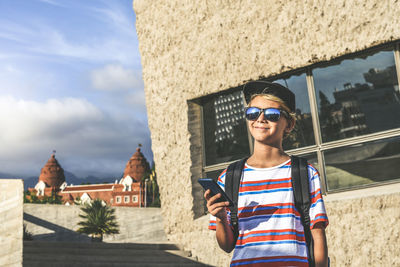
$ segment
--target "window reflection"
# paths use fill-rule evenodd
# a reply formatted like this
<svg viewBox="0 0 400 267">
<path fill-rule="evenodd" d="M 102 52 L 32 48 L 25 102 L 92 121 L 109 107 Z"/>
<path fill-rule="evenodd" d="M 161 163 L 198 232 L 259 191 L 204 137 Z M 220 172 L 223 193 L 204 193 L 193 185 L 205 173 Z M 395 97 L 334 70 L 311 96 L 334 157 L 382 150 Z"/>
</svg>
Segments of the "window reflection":
<svg viewBox="0 0 400 267">
<path fill-rule="evenodd" d="M 303 72 L 303 74 L 296 76 L 292 76 L 286 79 L 281 79 L 273 81 L 287 87 L 295 94 L 296 98 L 296 119 L 297 117 L 296 125 L 294 129 L 289 136 L 285 138 L 283 142 L 283 146 L 285 150 L 298 148 L 316 144 L 315 143 L 314 134 L 313 130 L 311 114 L 307 87 L 306 76 Z"/>
<path fill-rule="evenodd" d="M 322 138 L 324 142 L 336 140 L 396 128 L 400 126 L 400 95 L 394 60 L 394 56 L 392 51 L 382 51 L 363 58 L 343 60 L 340 64 L 323 68 L 317 68 L 313 70 L 313 75 L 318 107 Z"/>
<path fill-rule="evenodd" d="M 210 165 L 238 159 L 249 155 L 249 144 L 245 119 L 243 112 L 244 108 L 242 92 L 238 90 L 234 92 L 212 97 L 206 101 L 203 106 L 205 145 L 206 161 L 206 165 Z"/>
<path fill-rule="evenodd" d="M 328 185 L 329 190 L 346 188 L 354 186 L 362 185 L 396 179 L 400 179 L 400 172 L 397 170 L 400 165 L 400 137 L 354 145 L 330 150 L 324 153 L 326 167 L 325 168 Z"/>
<path fill-rule="evenodd" d="M 219 175 L 226 169 L 224 168 L 222 169 L 221 169 L 213 171 L 206 172 L 206 176 L 207 178 L 211 178 L 215 180 L 219 177 Z"/>
<path fill-rule="evenodd" d="M 311 153 L 307 154 L 303 154 L 299 157 L 306 158 L 308 163 L 310 164 L 319 171 L 320 167 L 318 162 L 317 153 Z"/>
</svg>

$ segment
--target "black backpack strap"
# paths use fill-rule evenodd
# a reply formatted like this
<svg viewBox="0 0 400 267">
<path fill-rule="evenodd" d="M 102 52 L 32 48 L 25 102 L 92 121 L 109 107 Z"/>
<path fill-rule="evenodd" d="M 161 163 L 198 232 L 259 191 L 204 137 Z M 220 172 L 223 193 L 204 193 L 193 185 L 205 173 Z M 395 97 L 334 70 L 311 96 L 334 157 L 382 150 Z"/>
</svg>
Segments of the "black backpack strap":
<svg viewBox="0 0 400 267">
<path fill-rule="evenodd" d="M 225 191 L 230 199 L 232 200 L 234 206 L 230 207 L 230 219 L 233 229 L 234 237 L 236 241 L 239 233 L 238 222 L 238 201 L 240 182 L 243 168 L 247 158 L 245 158 L 238 161 L 231 163 L 228 167 L 226 172 L 225 181 Z"/>
<path fill-rule="evenodd" d="M 314 260 L 313 241 L 310 228 L 310 218 L 309 214 L 311 203 L 310 199 L 309 186 L 308 168 L 308 164 L 306 159 L 294 156 L 291 156 L 292 183 L 295 205 L 301 216 L 301 221 L 303 225 L 304 231 L 308 252 L 308 256 L 309 266 L 312 267 L 314 266 Z"/>
</svg>

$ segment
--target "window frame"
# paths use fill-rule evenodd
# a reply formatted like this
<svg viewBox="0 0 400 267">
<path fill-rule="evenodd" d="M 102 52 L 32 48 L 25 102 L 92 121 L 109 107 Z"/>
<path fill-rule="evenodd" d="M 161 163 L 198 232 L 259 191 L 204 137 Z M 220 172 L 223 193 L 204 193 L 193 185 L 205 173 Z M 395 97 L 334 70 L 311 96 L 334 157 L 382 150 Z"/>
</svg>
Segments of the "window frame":
<svg viewBox="0 0 400 267">
<path fill-rule="evenodd" d="M 400 136 L 400 127 L 373 133 L 352 137 L 326 142 L 322 141 L 318 107 L 312 70 L 316 68 L 321 68 L 340 64 L 341 61 L 351 59 L 358 58 L 389 49 L 393 51 L 398 83 L 400 87 L 400 40 L 395 41 L 372 47 L 367 49 L 335 58 L 331 60 L 315 63 L 305 67 L 300 68 L 277 75 L 269 77 L 265 80 L 270 81 L 287 78 L 300 73 L 305 73 L 311 114 L 314 133 L 315 145 L 292 149 L 285 151 L 291 155 L 297 155 L 299 156 L 310 153 L 316 153 L 319 166 L 319 170 L 321 179 L 321 188 L 323 194 L 345 191 L 368 187 L 372 187 L 378 185 L 389 184 L 394 182 L 398 182 L 398 179 L 368 184 L 328 190 L 328 186 L 325 168 L 324 152 L 333 149 L 357 144 L 361 144 L 382 139 Z M 204 176 L 206 172 L 209 172 L 223 169 L 236 160 L 205 166 L 206 158 L 204 138 L 204 124 L 203 107 L 200 103 L 201 115 L 202 147 L 202 156 L 203 162 L 202 171 Z M 210 95 L 205 97 L 215 97 L 222 94 L 229 93 L 241 87 L 239 86 Z M 250 147 L 250 155 L 253 149 L 251 134 L 248 132 Z"/>
</svg>

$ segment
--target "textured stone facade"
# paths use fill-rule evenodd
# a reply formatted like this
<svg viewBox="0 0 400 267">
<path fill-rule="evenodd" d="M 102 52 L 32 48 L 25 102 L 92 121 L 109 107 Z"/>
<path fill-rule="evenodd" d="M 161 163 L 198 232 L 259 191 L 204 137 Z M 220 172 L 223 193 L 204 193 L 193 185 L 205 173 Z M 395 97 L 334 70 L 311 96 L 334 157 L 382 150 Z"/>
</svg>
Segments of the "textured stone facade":
<svg viewBox="0 0 400 267">
<path fill-rule="evenodd" d="M 0 179 L 0 217 L 2 221 L 0 225 L 0 266 L 22 266 L 23 238 L 23 183 L 22 179 L 17 180 L 15 179 Z"/>
<path fill-rule="evenodd" d="M 200 217 L 199 202 L 201 197 L 196 182 L 202 172 L 201 130 L 197 124 L 196 105 L 187 101 L 241 85 L 246 81 L 270 76 L 355 52 L 377 45 L 400 39 L 400 4 L 397 0 L 383 1 L 372 0 L 360 1 L 228 1 L 224 0 L 204 1 L 157 1 L 135 0 L 136 24 L 142 63 L 149 125 L 152 141 L 152 148 L 156 165 L 166 232 L 171 239 L 182 243 L 204 262 L 226 267 L 229 258 L 216 245 L 214 234 L 207 231 L 207 217 Z M 327 234 L 338 243 L 332 243 L 331 254 L 342 251 L 346 256 L 333 258 L 334 266 L 377 266 L 400 265 L 400 261 L 392 249 L 384 253 L 384 247 L 399 248 L 391 238 L 388 245 L 379 237 L 366 244 L 361 240 L 351 238 L 353 229 L 339 224 L 352 219 L 360 224 L 363 236 L 384 236 L 382 226 L 375 221 L 368 225 L 363 222 L 366 217 L 375 215 L 378 209 L 383 217 L 398 211 L 399 191 L 390 197 L 378 196 L 372 200 L 343 201 L 327 203 L 331 224 Z M 368 251 L 381 246 L 382 259 L 368 259 Z M 386 204 L 381 208 L 363 205 L 368 202 L 382 201 Z M 347 250 L 339 244 L 349 241 Z M 354 215 L 360 208 L 363 215 Z M 398 232 L 399 226 L 392 226 Z M 347 208 L 341 210 L 341 204 Z M 388 217 L 382 221 L 392 220 Z"/>
</svg>

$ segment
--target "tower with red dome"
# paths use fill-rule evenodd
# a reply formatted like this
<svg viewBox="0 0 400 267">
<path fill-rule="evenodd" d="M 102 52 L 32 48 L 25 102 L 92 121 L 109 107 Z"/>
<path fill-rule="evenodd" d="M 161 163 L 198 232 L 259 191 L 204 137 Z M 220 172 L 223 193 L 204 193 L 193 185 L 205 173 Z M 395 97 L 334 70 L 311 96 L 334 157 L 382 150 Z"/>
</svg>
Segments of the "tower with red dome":
<svg viewBox="0 0 400 267">
<path fill-rule="evenodd" d="M 55 157 L 55 154 L 53 153 L 50 158 L 41 170 L 41 172 L 39 178 L 39 182 L 42 181 L 46 184 L 46 187 L 59 188 L 65 181 L 64 171 L 63 169 Z"/>
<path fill-rule="evenodd" d="M 136 151 L 129 160 L 126 165 L 126 167 L 124 171 L 123 178 L 130 176 L 134 181 L 135 182 L 141 182 L 142 179 L 145 174 L 146 173 L 150 171 L 150 167 L 149 164 L 144 156 L 141 152 L 140 145 L 136 150 Z"/>
</svg>

